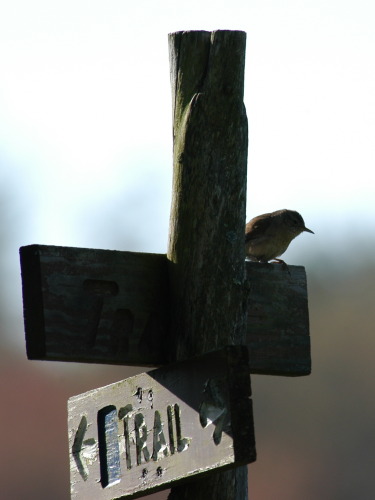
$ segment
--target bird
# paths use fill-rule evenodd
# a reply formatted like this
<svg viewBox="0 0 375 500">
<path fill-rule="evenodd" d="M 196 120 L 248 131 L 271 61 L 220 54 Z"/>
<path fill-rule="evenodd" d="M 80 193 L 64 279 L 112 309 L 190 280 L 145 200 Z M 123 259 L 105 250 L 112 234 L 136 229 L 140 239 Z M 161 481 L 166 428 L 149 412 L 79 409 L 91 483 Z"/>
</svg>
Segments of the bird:
<svg viewBox="0 0 375 500">
<path fill-rule="evenodd" d="M 303 218 L 297 211 L 284 209 L 260 215 L 255 217 L 248 222 L 245 227 L 245 240 L 246 258 L 254 262 L 266 263 L 273 260 L 282 264 L 287 265 L 284 261 L 277 258 L 285 252 L 293 239 L 303 232 L 308 232 L 314 234 L 314 232 L 306 227 Z"/>
</svg>

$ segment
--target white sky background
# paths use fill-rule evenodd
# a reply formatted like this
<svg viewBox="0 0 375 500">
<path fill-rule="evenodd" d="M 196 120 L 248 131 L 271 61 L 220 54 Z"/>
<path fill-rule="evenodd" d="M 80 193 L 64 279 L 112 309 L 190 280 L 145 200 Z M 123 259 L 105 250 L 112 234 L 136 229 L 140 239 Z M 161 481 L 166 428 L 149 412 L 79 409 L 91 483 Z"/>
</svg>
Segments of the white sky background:
<svg viewBox="0 0 375 500">
<path fill-rule="evenodd" d="M 348 231 L 374 230 L 375 71 L 374 66 L 375 32 L 375 5 L 373 0 L 289 0 L 203 1 L 90 1 L 13 0 L 0 6 L 0 169 L 1 195 L 11 185 L 21 207 L 22 224 L 17 238 L 17 246 L 34 243 L 166 252 L 172 174 L 171 109 L 167 34 L 174 31 L 192 29 L 240 29 L 247 32 L 245 99 L 249 122 L 248 217 L 281 208 L 291 208 L 300 211 L 317 236 L 304 235 L 299 238 L 298 248 L 313 251 L 333 236 L 345 243 Z"/>
</svg>

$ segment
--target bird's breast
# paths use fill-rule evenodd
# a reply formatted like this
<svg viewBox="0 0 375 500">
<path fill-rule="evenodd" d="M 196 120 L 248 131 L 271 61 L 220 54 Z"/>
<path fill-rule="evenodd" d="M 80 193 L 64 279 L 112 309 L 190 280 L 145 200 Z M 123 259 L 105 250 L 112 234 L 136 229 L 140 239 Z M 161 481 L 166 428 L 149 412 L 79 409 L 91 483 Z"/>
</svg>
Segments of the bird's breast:
<svg viewBox="0 0 375 500">
<path fill-rule="evenodd" d="M 285 240 L 279 239 L 273 235 L 264 236 L 252 239 L 246 243 L 246 253 L 247 257 L 251 260 L 263 262 L 268 262 L 268 261 L 278 257 L 284 253 L 288 247 L 290 242 Z"/>
</svg>

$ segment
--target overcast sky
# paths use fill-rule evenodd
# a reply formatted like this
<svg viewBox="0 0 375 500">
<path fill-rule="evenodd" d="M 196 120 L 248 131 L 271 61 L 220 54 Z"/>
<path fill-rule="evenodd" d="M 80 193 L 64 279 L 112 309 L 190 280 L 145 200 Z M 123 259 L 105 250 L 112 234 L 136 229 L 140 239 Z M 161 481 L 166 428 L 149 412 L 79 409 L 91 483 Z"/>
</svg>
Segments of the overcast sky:
<svg viewBox="0 0 375 500">
<path fill-rule="evenodd" d="M 137 237 L 131 242 L 131 234 L 138 226 L 142 242 L 153 236 L 145 251 L 166 252 L 171 189 L 171 106 L 167 36 L 169 32 L 192 29 L 240 29 L 247 32 L 245 99 L 249 122 L 248 217 L 280 208 L 298 209 L 317 234 L 345 238 L 349 227 L 374 227 L 375 74 L 374 65 L 375 31 L 375 3 L 371 0 L 288 0 L 204 1 L 89 1 L 11 0 L 0 7 L 0 163 L 2 185 L 10 181 L 16 188 L 16 194 L 27 207 L 23 217 L 25 225 L 22 244 L 35 243 L 108 247 L 113 229 L 107 218 L 129 236 L 129 250 L 141 250 Z"/>
</svg>

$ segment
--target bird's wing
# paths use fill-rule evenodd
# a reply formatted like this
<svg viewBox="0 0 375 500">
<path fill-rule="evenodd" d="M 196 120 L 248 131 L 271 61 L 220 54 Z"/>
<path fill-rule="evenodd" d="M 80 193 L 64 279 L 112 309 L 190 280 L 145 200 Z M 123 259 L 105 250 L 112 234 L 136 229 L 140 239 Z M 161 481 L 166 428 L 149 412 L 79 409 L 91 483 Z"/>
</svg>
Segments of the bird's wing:
<svg viewBox="0 0 375 500">
<path fill-rule="evenodd" d="M 251 220 L 246 224 L 245 231 L 245 243 L 246 243 L 264 234 L 264 233 L 272 223 L 272 218 L 270 213 L 264 214 L 256 217 Z"/>
</svg>

